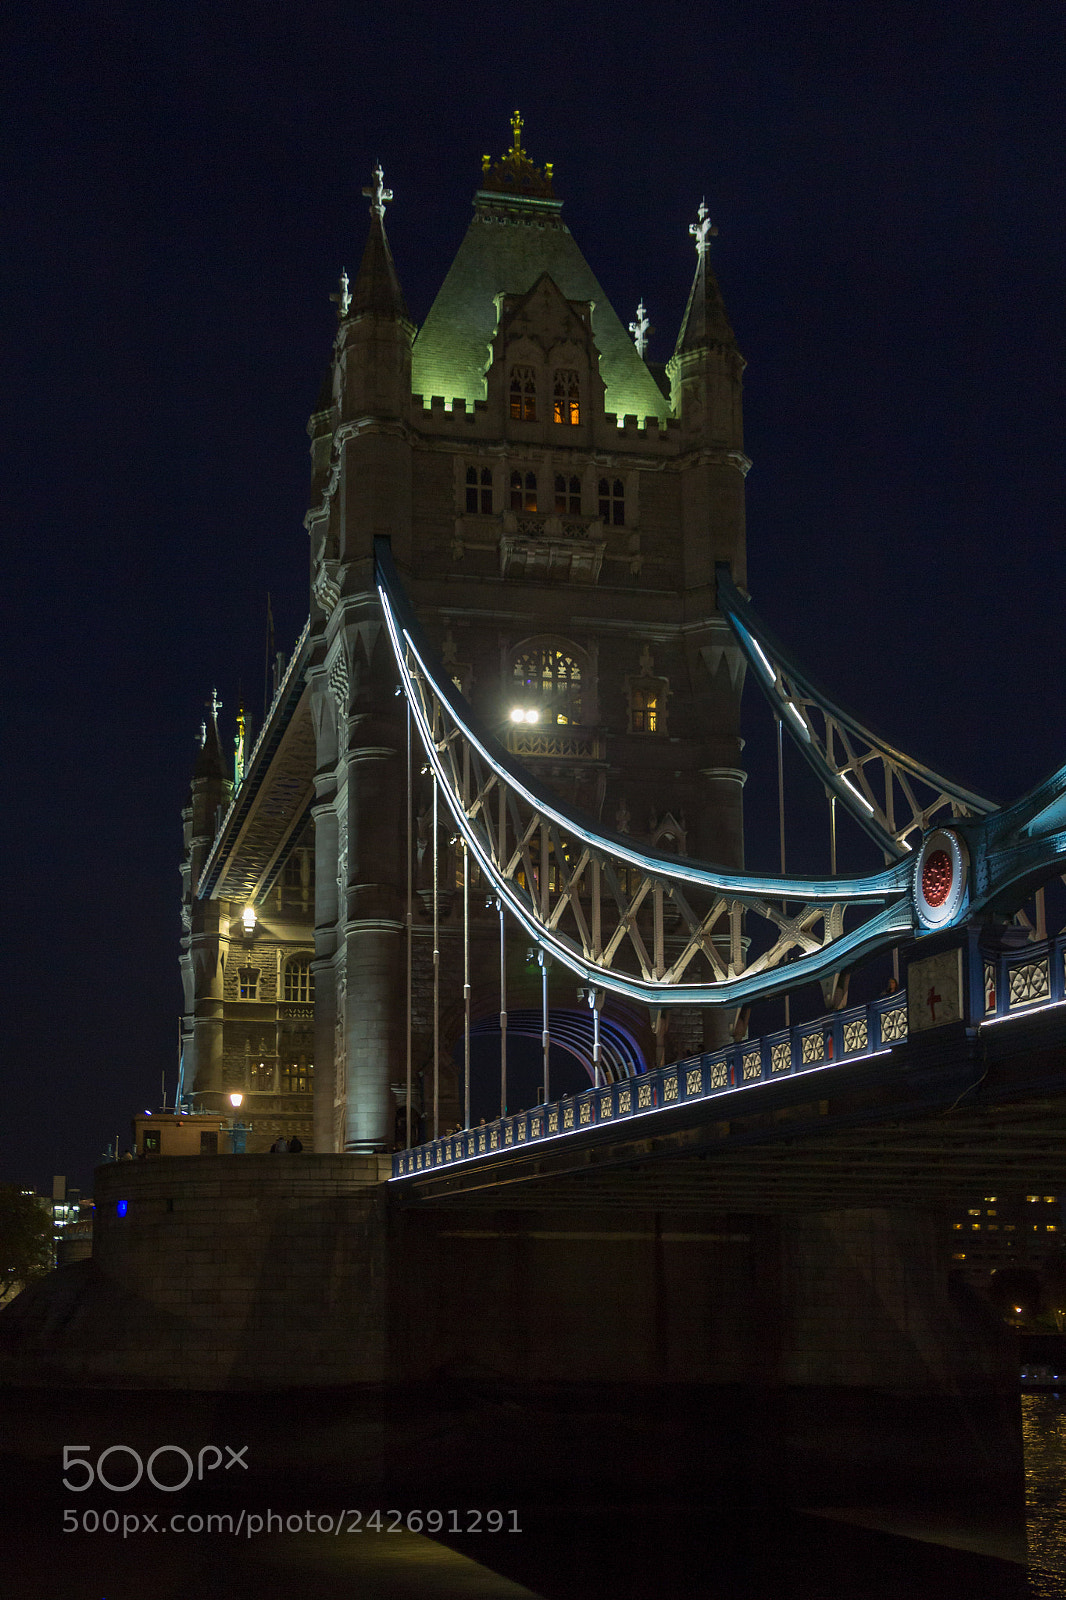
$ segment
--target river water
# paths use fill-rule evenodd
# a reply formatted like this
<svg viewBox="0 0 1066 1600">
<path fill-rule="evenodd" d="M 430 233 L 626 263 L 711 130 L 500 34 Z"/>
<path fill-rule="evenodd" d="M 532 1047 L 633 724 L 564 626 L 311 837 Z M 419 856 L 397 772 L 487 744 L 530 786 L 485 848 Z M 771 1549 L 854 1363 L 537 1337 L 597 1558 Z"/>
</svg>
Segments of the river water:
<svg viewBox="0 0 1066 1600">
<path fill-rule="evenodd" d="M 345 1468 L 359 1454 L 358 1419 L 325 1405 L 311 1418 L 300 1396 L 263 1397 L 223 1420 L 206 1396 L 138 1397 L 7 1393 L 1 1395 L 3 1490 L 0 1494 L 1 1594 L 28 1600 L 353 1600 L 625 1600 L 1066 1600 L 1066 1394 L 1023 1395 L 1029 1539 L 971 1516 L 871 1508 L 789 1510 L 778 1506 L 648 1505 L 636 1490 L 628 1504 L 568 1504 L 546 1482 L 536 1504 L 502 1508 L 497 1524 L 472 1527 L 466 1506 L 431 1539 L 421 1530 L 368 1521 L 374 1503 Z M 229 1427 L 251 1441 L 252 1474 L 239 1483 L 241 1469 L 181 1494 L 145 1493 L 145 1480 L 127 1492 L 77 1494 L 61 1487 L 63 1444 L 76 1444 L 97 1465 L 107 1441 L 130 1440 L 144 1456 L 164 1438 L 205 1443 Z M 278 1524 L 253 1535 L 195 1523 L 210 1514 L 236 1523 L 242 1510 L 262 1515 L 272 1508 Z M 106 1528 L 105 1515 L 157 1516 L 162 1524 L 126 1536 Z M 306 1510 L 336 1519 L 331 1530 L 306 1526 Z M 118 1453 L 106 1468 L 117 1481 L 134 1457 Z M 176 1512 L 184 1519 L 180 1534 L 168 1521 Z M 77 1528 L 63 1530 L 76 1511 Z"/>
</svg>

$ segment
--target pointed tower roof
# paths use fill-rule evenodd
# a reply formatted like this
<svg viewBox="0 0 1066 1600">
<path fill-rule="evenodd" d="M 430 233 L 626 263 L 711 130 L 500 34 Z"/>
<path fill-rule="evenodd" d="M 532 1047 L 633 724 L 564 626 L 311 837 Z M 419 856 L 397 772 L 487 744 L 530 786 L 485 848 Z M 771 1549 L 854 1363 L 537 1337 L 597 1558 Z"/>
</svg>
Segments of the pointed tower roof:
<svg viewBox="0 0 1066 1600">
<path fill-rule="evenodd" d="M 717 235 L 717 229 L 709 220 L 705 201 L 701 201 L 697 222 L 690 225 L 689 231 L 696 239 L 697 261 L 696 271 L 675 348 L 675 355 L 706 348 L 713 344 L 735 344 L 735 336 L 727 317 L 721 293 L 710 263 L 710 238 Z"/>
<path fill-rule="evenodd" d="M 206 704 L 209 714 L 201 725 L 201 748 L 194 767 L 193 779 L 223 779 L 227 777 L 226 764 L 217 725 L 217 712 L 222 706 L 213 688 L 211 700 Z"/>
<path fill-rule="evenodd" d="M 605 408 L 623 415 L 669 417 L 669 406 L 560 215 L 561 202 L 554 198 L 552 168 L 536 169 L 520 144 L 521 120 L 515 112 L 512 147 L 496 164 L 484 156 L 482 186 L 475 194 L 473 218 L 452 265 L 416 339 L 412 354 L 412 390 L 424 397 L 465 398 L 469 406 L 486 397 L 486 375 L 497 321 L 497 296 L 524 296 L 546 272 L 567 300 L 593 302 L 592 327 L 606 389 Z"/>
<path fill-rule="evenodd" d="M 360 266 L 349 295 L 345 277 L 341 296 L 337 296 L 339 317 L 343 318 L 372 314 L 409 321 L 408 313 L 384 228 L 385 204 L 392 200 L 392 190 L 384 188 L 382 167 L 377 164 L 372 183 L 361 191 L 370 199 L 370 229 Z"/>
</svg>

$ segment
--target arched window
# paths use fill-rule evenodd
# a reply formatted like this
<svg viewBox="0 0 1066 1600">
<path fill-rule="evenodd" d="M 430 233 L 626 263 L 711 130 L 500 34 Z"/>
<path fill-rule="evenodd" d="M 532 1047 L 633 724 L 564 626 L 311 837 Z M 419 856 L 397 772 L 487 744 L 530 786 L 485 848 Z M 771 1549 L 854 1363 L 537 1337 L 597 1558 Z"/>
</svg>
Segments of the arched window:
<svg viewBox="0 0 1066 1600">
<path fill-rule="evenodd" d="M 619 479 L 610 480 L 601 477 L 598 488 L 599 516 L 604 522 L 617 526 L 625 525 L 625 494 L 623 481 Z"/>
<path fill-rule="evenodd" d="M 523 709 L 538 712 L 538 719 L 542 724 L 565 725 L 579 723 L 581 718 L 581 667 L 574 658 L 553 644 L 538 644 L 515 657 L 512 671 L 514 687 L 519 692 Z"/>
<path fill-rule="evenodd" d="M 536 380 L 534 367 L 517 365 L 512 368 L 510 387 L 510 415 L 513 420 L 536 420 Z"/>
<path fill-rule="evenodd" d="M 493 482 L 491 469 L 471 466 L 466 469 L 466 489 L 465 504 L 466 512 L 472 514 L 491 514 L 493 509 Z"/>
<path fill-rule="evenodd" d="M 580 420 L 579 380 L 577 371 L 572 369 L 555 369 L 553 384 L 553 418 L 555 422 L 570 425 L 577 425 Z"/>
<path fill-rule="evenodd" d="M 555 513 L 581 514 L 581 489 L 580 478 L 574 474 L 567 479 L 562 473 L 555 476 Z"/>
<path fill-rule="evenodd" d="M 309 957 L 299 956 L 291 959 L 286 965 L 284 975 L 284 998 L 287 1003 L 309 1003 L 314 1001 L 314 978 Z"/>
</svg>

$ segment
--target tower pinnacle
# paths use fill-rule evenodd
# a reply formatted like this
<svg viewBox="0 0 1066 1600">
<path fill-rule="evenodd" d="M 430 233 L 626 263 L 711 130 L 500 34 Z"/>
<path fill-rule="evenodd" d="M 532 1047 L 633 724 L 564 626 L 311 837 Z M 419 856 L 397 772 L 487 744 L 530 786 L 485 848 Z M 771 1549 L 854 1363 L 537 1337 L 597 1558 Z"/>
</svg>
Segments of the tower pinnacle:
<svg viewBox="0 0 1066 1600">
<path fill-rule="evenodd" d="M 715 344 L 735 347 L 735 338 L 726 313 L 720 290 L 710 263 L 710 238 L 717 237 L 718 229 L 709 219 L 706 203 L 703 198 L 698 209 L 696 222 L 689 225 L 689 232 L 696 240 L 697 265 L 693 282 L 675 349 L 675 357 L 686 351 L 705 349 Z"/>
<path fill-rule="evenodd" d="M 633 335 L 635 345 L 639 355 L 643 358 L 647 346 L 650 329 L 650 325 L 642 299 L 638 304 L 636 315 L 636 321 L 629 324 L 629 332 Z"/>
<path fill-rule="evenodd" d="M 383 218 L 386 204 L 393 200 L 393 189 L 386 189 L 383 184 L 383 171 L 379 161 L 374 170 L 372 184 L 363 188 L 362 193 L 372 201 L 369 208 L 372 215 Z"/>
</svg>

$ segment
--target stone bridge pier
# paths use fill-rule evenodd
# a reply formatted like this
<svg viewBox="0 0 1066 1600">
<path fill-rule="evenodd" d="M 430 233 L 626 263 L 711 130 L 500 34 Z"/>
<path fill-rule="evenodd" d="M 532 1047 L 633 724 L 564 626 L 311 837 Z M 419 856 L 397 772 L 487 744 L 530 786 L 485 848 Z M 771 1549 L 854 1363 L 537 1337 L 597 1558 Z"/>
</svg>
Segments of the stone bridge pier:
<svg viewBox="0 0 1066 1600">
<path fill-rule="evenodd" d="M 360 1433 L 358 1470 L 391 1486 L 594 1501 L 608 1495 L 845 1505 L 915 1498 L 1023 1505 L 1018 1363 L 1011 1336 L 947 1270 L 936 1215 L 908 1209 L 745 1215 L 618 1206 L 546 1208 L 400 1206 L 379 1157 L 303 1155 L 163 1159 L 98 1169 L 94 1259 L 57 1272 L 0 1315 L 0 1372 L 11 1383 L 130 1389 L 329 1390 L 362 1396 L 375 1426 Z"/>
</svg>

